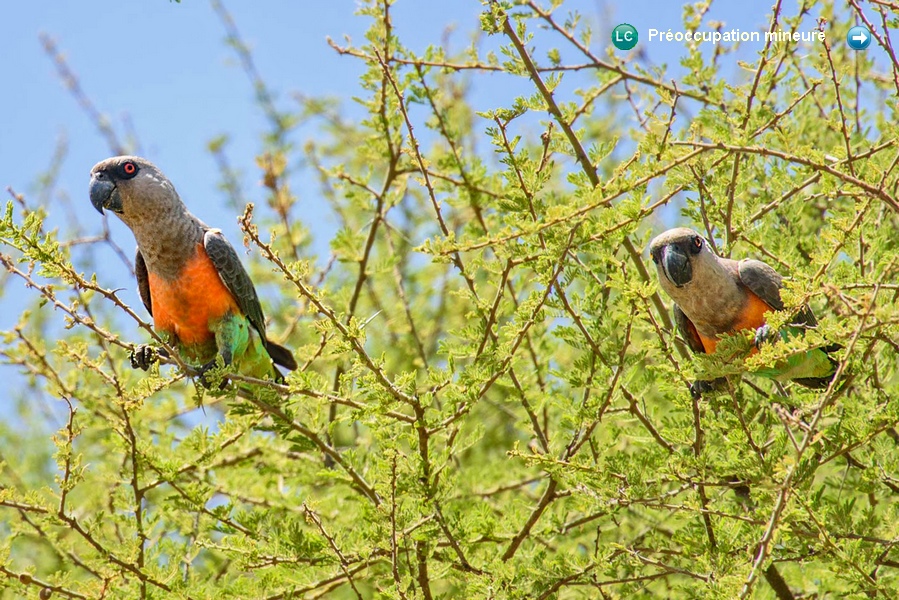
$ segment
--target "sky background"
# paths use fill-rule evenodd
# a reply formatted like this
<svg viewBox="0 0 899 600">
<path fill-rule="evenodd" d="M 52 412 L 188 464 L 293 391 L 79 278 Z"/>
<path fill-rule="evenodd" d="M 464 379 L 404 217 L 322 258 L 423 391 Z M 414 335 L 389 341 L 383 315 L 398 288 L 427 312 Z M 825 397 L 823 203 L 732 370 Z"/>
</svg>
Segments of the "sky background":
<svg viewBox="0 0 899 600">
<path fill-rule="evenodd" d="M 91 165 L 112 154 L 107 142 L 61 80 L 39 37 L 42 33 L 53 39 L 86 94 L 123 140 L 133 136 L 140 153 L 157 164 L 168 176 L 193 212 L 238 244 L 241 239 L 234 210 L 219 187 L 220 174 L 207 146 L 211 139 L 228 134 L 227 160 L 242 173 L 241 183 L 247 200 L 260 202 L 264 197 L 255 163 L 268 125 L 233 49 L 225 43 L 226 29 L 208 1 L 188 0 L 178 3 L 161 0 L 93 0 L 89 2 L 0 2 L 0 22 L 6 24 L 0 68 L 0 182 L 5 206 L 9 187 L 25 195 L 30 206 L 42 202 L 49 213 L 48 222 L 65 232 L 76 223 L 81 235 L 99 234 L 103 219 L 90 205 L 87 192 Z M 359 59 L 340 55 L 327 45 L 327 36 L 344 45 L 345 35 L 361 46 L 370 19 L 356 15 L 357 2 L 336 0 L 329 2 L 225 2 L 242 37 L 251 48 L 257 69 L 275 93 L 276 105 L 282 110 L 298 108 L 293 94 L 332 98 L 348 119 L 363 114 L 350 98 L 361 93 L 358 80 L 365 67 Z M 593 52 L 605 56 L 613 27 L 622 21 L 636 26 L 640 36 L 639 53 L 629 53 L 645 67 L 667 64 L 669 79 L 684 74 L 678 63 L 683 44 L 647 43 L 648 28 L 682 30 L 682 5 L 668 0 L 613 2 L 578 0 L 564 3 L 594 25 Z M 482 9 L 480 2 L 469 0 L 438 2 L 400 0 L 392 10 L 396 35 L 417 54 L 447 39 L 455 51 L 468 45 Z M 510 105 L 516 95 L 533 93 L 527 81 L 484 75 L 473 80 L 472 99 L 478 111 Z M 746 31 L 761 31 L 767 26 L 770 3 L 716 2 L 706 18 Z M 329 233 L 334 227 L 313 186 L 306 187 L 300 173 L 291 186 L 300 198 L 302 219 L 319 235 L 313 249 L 326 255 Z M 36 296 L 17 279 L 6 278 L 0 291 L 0 330 L 11 328 L 23 307 Z M 122 299 L 142 310 L 134 285 L 120 263 L 98 274 L 101 285 L 124 288 Z M 113 238 L 130 255 L 135 245 L 131 233 L 115 219 L 110 219 Z M 0 365 L 0 375 L 9 383 L 0 392 L 0 415 L 9 392 L 21 380 L 12 368 Z M 38 197 L 39 179 L 49 174 L 57 181 L 52 196 Z M 735 84 L 748 77 L 732 57 L 724 73 Z M 300 143 L 316 133 L 312 125 L 295 130 L 290 138 Z M 752 61 L 762 44 L 748 44 L 735 57 Z M 484 48 L 496 47 L 503 41 L 497 37 L 481 41 Z M 793 15 L 796 2 L 787 2 L 786 10 Z M 54 159 L 62 142 L 66 153 Z M 566 83 L 576 83 L 578 74 L 571 74 Z"/>
</svg>

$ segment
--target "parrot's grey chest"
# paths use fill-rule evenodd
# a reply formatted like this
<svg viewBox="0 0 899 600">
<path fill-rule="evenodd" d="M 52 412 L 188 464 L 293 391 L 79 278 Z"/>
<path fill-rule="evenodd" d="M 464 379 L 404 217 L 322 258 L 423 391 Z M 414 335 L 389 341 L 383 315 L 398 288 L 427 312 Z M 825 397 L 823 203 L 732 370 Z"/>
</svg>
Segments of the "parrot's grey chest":
<svg viewBox="0 0 899 600">
<path fill-rule="evenodd" d="M 721 278 L 716 280 L 716 285 L 704 285 L 701 277 L 679 288 L 670 284 L 664 286 L 666 291 L 690 320 L 701 335 L 712 338 L 730 332 L 744 309 L 748 300 L 746 293 L 730 278 Z"/>
</svg>

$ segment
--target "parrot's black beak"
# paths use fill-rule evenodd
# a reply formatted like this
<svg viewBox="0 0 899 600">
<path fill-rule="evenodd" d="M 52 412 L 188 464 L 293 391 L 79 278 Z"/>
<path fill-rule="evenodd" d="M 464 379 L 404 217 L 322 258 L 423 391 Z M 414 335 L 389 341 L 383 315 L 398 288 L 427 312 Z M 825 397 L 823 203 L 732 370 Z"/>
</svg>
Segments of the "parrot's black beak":
<svg viewBox="0 0 899 600">
<path fill-rule="evenodd" d="M 90 200 L 94 207 L 102 214 L 105 208 L 117 213 L 122 213 L 122 202 L 117 188 L 114 182 L 103 172 L 97 172 L 92 175 L 90 187 Z"/>
<path fill-rule="evenodd" d="M 675 245 L 668 245 L 663 249 L 661 263 L 664 271 L 667 278 L 679 288 L 691 281 L 692 277 L 692 266 L 688 254 Z"/>
</svg>

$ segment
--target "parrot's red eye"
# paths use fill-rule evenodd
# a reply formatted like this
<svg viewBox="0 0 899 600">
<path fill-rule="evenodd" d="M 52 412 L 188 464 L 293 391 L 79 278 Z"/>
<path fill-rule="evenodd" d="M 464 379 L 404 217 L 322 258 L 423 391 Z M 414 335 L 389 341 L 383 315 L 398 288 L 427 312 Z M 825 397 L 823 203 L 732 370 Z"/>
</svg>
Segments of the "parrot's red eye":
<svg viewBox="0 0 899 600">
<path fill-rule="evenodd" d="M 703 238 L 697 236 L 694 237 L 691 249 L 692 253 L 696 254 L 702 249 L 703 243 Z"/>
<path fill-rule="evenodd" d="M 133 177 L 137 172 L 137 167 L 134 163 L 129 161 L 124 163 L 122 167 L 122 170 L 125 175 L 129 177 Z"/>
</svg>

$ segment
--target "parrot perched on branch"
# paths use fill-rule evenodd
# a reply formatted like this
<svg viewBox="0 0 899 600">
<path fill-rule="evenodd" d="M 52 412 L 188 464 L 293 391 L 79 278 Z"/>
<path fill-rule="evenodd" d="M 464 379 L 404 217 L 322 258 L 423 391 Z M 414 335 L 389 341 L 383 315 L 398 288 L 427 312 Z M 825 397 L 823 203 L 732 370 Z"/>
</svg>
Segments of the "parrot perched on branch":
<svg viewBox="0 0 899 600">
<path fill-rule="evenodd" d="M 114 213 L 132 230 L 138 245 L 135 268 L 140 297 L 153 318 L 156 330 L 178 349 L 187 362 L 198 368 L 201 382 L 206 385 L 205 374 L 220 363 L 226 368 L 246 376 L 284 381 L 275 363 L 293 371 L 298 365 L 289 350 L 266 339 L 264 318 L 256 291 L 235 250 L 218 229 L 211 228 L 189 212 L 170 181 L 150 161 L 134 156 L 116 156 L 100 162 L 91 169 L 90 198 L 93 205 L 102 215 L 105 208 Z M 143 344 L 131 354 L 132 367 L 146 369 L 156 358 L 156 349 Z"/>
<path fill-rule="evenodd" d="M 754 259 L 733 260 L 716 256 L 704 238 L 690 228 L 676 228 L 664 232 L 653 239 L 650 245 L 650 254 L 655 265 L 662 289 L 674 300 L 674 319 L 679 333 L 694 353 L 714 353 L 720 336 L 747 329 L 755 330 L 755 347 L 778 338 L 788 339 L 816 326 L 816 320 L 809 306 L 802 307 L 791 323 L 779 332 L 771 332 L 765 322 L 768 311 L 785 309 L 779 293 L 783 278 L 769 265 Z M 792 380 L 806 387 L 823 388 L 828 386 L 836 371 L 837 363 L 828 355 L 840 346 L 830 345 L 791 356 L 788 360 L 779 362 L 771 369 L 756 371 L 760 374 L 780 380 Z M 710 389 L 711 382 L 697 382 L 690 388 L 695 396 Z"/>
</svg>

